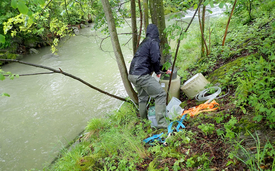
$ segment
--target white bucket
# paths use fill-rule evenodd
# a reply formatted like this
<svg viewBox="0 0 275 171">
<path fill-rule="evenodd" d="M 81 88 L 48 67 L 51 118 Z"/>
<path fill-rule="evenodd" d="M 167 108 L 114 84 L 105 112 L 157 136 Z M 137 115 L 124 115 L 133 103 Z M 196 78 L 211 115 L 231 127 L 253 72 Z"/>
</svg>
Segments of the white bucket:
<svg viewBox="0 0 275 171">
<path fill-rule="evenodd" d="M 181 90 L 185 93 L 188 98 L 193 98 L 202 90 L 204 90 L 204 88 L 209 82 L 210 81 L 206 80 L 204 76 L 200 73 L 197 74 L 185 82 L 181 88 Z"/>
<path fill-rule="evenodd" d="M 171 80 L 170 88 L 169 89 L 169 95 L 168 100 L 169 100 L 173 97 L 179 98 L 180 94 L 180 78 L 178 75 L 177 78 L 173 80 Z M 165 91 L 166 92 L 167 92 L 168 86 L 170 80 L 161 80 L 159 81 L 161 85 Z"/>
</svg>

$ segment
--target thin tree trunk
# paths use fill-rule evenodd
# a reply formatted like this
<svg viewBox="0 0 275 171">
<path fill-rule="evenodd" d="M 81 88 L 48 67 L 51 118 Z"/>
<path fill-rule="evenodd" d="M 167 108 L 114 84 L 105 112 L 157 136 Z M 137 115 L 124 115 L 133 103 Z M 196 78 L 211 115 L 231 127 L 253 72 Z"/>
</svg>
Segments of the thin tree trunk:
<svg viewBox="0 0 275 171">
<path fill-rule="evenodd" d="M 201 44 L 202 42 L 201 47 L 202 45 L 201 52 L 203 57 L 204 51 L 204 46 L 205 46 L 207 54 L 208 56 L 209 54 L 209 53 L 208 49 L 204 35 L 204 31 L 202 27 L 202 23 L 200 19 L 200 7 L 198 10 L 198 14 L 199 24 L 201 32 Z M 210 43 L 210 40 L 209 41 Z"/>
<path fill-rule="evenodd" d="M 148 10 L 148 0 L 143 0 L 143 6 L 144 10 L 143 8 L 144 16 L 144 27 L 145 33 L 147 28 L 147 27 L 149 23 L 148 17 L 149 19 Z"/>
<path fill-rule="evenodd" d="M 204 33 L 205 31 L 205 17 L 206 7 L 207 6 L 203 5 L 202 18 L 202 38 L 203 36 L 202 42 L 203 40 L 202 44 L 204 44 L 205 43 L 206 45 Z M 205 47 L 203 46 L 202 45 L 203 56 L 205 52 Z"/>
<path fill-rule="evenodd" d="M 111 8 L 108 0 L 101 0 L 105 14 L 107 21 L 109 30 L 111 37 L 112 44 L 118 66 L 123 83 L 126 90 L 130 98 L 136 103 L 138 103 L 138 100 L 137 95 L 128 79 L 128 75 L 125 63 L 121 49 L 119 41 L 117 34 L 117 31 L 115 26 L 115 22 L 113 17 Z"/>
<path fill-rule="evenodd" d="M 158 20 L 158 26 L 160 34 L 160 48 L 162 57 L 161 60 L 161 64 L 163 64 L 168 61 L 170 60 L 171 56 L 170 54 L 163 54 L 163 50 L 165 49 L 165 45 L 168 45 L 168 41 L 166 35 L 164 31 L 166 27 L 164 11 L 163 2 L 163 0 L 158 0 L 157 3 Z"/>
<path fill-rule="evenodd" d="M 143 24 L 142 17 L 142 13 L 141 4 L 140 0 L 138 0 L 139 9 L 140 13 L 140 29 L 137 42 L 137 48 L 138 48 L 141 37 L 142 27 L 142 22 Z"/>
<path fill-rule="evenodd" d="M 126 99 L 121 97 L 119 97 L 115 95 L 113 95 L 98 88 L 92 85 L 85 81 L 80 78 L 73 75 L 65 72 L 63 71 L 59 68 L 59 70 L 54 69 L 46 66 L 35 64 L 30 63 L 22 61 L 10 59 L 0 59 L 0 61 L 11 62 L 15 62 L 26 65 L 32 66 L 34 67 L 46 69 L 52 71 L 51 73 L 43 73 L 27 74 L 23 74 L 25 75 L 29 75 L 46 74 L 59 73 L 72 78 L 79 81 L 84 84 L 91 88 L 92 88 L 98 91 L 111 97 L 113 97 L 119 100 L 126 101 Z"/>
<path fill-rule="evenodd" d="M 131 14 L 132 30 L 132 39 L 133 55 L 134 55 L 137 49 L 137 43 L 138 45 L 137 38 L 137 32 L 136 17 L 136 7 L 135 0 L 131 0 Z"/>
<path fill-rule="evenodd" d="M 209 43 L 208 56 L 211 52 L 211 34 L 213 30 L 211 30 L 210 26 L 209 28 Z"/>
<path fill-rule="evenodd" d="M 152 23 L 157 25 L 160 35 L 160 42 L 161 60 L 161 64 L 163 64 L 168 61 L 170 60 L 171 56 L 170 54 L 165 54 L 164 56 L 163 51 L 164 50 L 166 43 L 168 46 L 168 42 L 165 32 L 164 34 L 164 29 L 166 28 L 164 12 L 163 5 L 163 0 L 150 0 L 150 11 L 151 15 Z"/>
<path fill-rule="evenodd" d="M 222 44 L 222 46 L 224 46 L 227 34 L 228 29 L 232 15 L 233 15 L 233 12 L 237 2 L 237 0 L 235 0 L 235 1 L 232 8 L 231 13 L 228 20 L 225 32 Z"/>
<path fill-rule="evenodd" d="M 205 51 L 204 47 L 205 43 L 204 33 L 205 21 L 205 6 L 203 5 L 202 4 L 203 8 L 202 13 L 202 17 L 200 17 L 200 7 L 198 10 L 198 15 L 200 27 L 201 33 L 201 56 L 204 56 Z"/>
</svg>

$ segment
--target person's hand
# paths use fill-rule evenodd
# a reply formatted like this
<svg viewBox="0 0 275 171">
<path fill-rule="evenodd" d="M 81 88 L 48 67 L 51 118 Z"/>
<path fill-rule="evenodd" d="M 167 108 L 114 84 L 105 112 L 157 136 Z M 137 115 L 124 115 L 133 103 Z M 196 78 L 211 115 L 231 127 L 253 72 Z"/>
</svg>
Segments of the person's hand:
<svg viewBox="0 0 275 171">
<path fill-rule="evenodd" d="M 159 74 L 156 76 L 160 78 L 161 74 Z"/>
<path fill-rule="evenodd" d="M 166 73 L 167 74 L 171 74 L 171 70 L 167 70 Z"/>
</svg>

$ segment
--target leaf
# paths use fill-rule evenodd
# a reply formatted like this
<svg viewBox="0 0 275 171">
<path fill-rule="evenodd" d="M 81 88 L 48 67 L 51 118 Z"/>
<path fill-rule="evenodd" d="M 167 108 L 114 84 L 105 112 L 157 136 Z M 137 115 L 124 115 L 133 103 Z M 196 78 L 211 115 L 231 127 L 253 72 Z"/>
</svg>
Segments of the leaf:
<svg viewBox="0 0 275 171">
<path fill-rule="evenodd" d="M 224 131 L 220 129 L 217 129 L 216 131 L 218 136 L 222 135 L 223 133 L 224 135 Z"/>
<path fill-rule="evenodd" d="M 27 14 L 30 18 L 33 14 L 32 11 L 29 10 Z"/>
<path fill-rule="evenodd" d="M 227 164 L 225 165 L 228 166 L 231 164 L 233 164 L 233 161 L 229 160 Z"/>
<path fill-rule="evenodd" d="M 241 109 L 244 114 L 246 114 L 246 109 L 242 106 L 240 106 Z"/>
<path fill-rule="evenodd" d="M 219 8 L 223 8 L 224 4 L 224 2 L 222 2 L 219 4 Z"/>
<path fill-rule="evenodd" d="M 5 80 L 5 76 L 0 73 L 0 80 L 3 80 L 1 81 Z"/>
<path fill-rule="evenodd" d="M 1 34 L 0 35 L 0 43 L 5 43 L 5 36 Z"/>
<path fill-rule="evenodd" d="M 194 9 L 197 9 L 198 5 L 199 4 L 195 4 L 194 7 Z"/>
<path fill-rule="evenodd" d="M 38 0 L 38 2 L 40 5 L 44 5 L 45 4 L 45 0 Z"/>
<path fill-rule="evenodd" d="M 6 93 L 2 93 L 2 96 L 5 96 L 10 97 L 10 95 Z"/>
<path fill-rule="evenodd" d="M 2 93 L 2 96 L 5 96 L 10 97 L 10 95 L 6 93 Z"/>
<path fill-rule="evenodd" d="M 210 10 L 208 9 L 205 11 L 207 11 L 211 14 L 214 13 Z"/>
<path fill-rule="evenodd" d="M 207 0 L 202 4 L 205 6 L 207 6 L 209 4 L 209 0 Z"/>
<path fill-rule="evenodd" d="M 15 7 L 16 9 L 18 4 L 17 0 L 12 0 L 11 3 L 11 7 L 15 9 Z"/>
<path fill-rule="evenodd" d="M 184 36 L 183 34 L 181 35 L 180 36 L 179 40 L 183 40 Z"/>
<path fill-rule="evenodd" d="M 28 7 L 22 2 L 18 2 L 18 10 L 21 12 L 19 13 L 26 14 L 28 13 Z"/>
<path fill-rule="evenodd" d="M 263 116 L 262 115 L 258 115 L 254 117 L 253 120 L 253 121 L 257 121 L 258 122 L 262 120 Z"/>
<path fill-rule="evenodd" d="M 14 79 L 14 75 L 11 75 L 9 76 L 12 81 Z"/>
<path fill-rule="evenodd" d="M 214 5 L 212 0 L 210 3 L 211 8 L 214 8 Z"/>
</svg>

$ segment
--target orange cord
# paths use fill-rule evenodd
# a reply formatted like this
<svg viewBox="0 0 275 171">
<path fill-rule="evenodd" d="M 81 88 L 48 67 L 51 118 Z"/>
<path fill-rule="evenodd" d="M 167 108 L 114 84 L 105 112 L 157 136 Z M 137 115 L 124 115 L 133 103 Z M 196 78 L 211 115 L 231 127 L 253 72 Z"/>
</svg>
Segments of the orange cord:
<svg viewBox="0 0 275 171">
<path fill-rule="evenodd" d="M 208 101 L 205 103 L 199 105 L 195 107 L 193 107 L 189 109 L 184 111 L 181 115 L 184 115 L 188 113 L 191 117 L 195 117 L 194 116 L 199 114 L 200 113 L 204 112 L 213 111 L 218 109 L 218 107 L 215 107 L 220 105 L 214 100 L 210 103 L 208 103 Z"/>
</svg>

